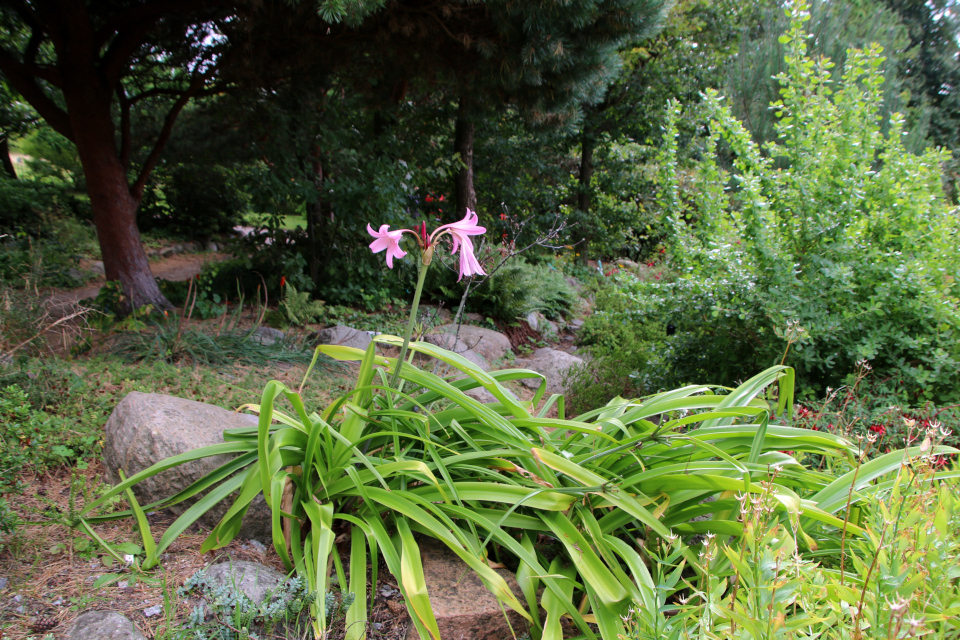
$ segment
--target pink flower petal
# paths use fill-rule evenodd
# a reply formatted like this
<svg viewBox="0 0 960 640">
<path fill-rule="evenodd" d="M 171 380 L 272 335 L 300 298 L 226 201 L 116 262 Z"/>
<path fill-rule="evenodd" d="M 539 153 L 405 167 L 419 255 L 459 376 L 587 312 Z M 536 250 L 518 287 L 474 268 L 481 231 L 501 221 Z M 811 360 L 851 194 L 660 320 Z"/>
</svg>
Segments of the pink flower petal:
<svg viewBox="0 0 960 640">
<path fill-rule="evenodd" d="M 367 228 L 368 233 L 376 239 L 369 246 L 373 253 L 377 253 L 386 250 L 386 263 L 389 268 L 393 269 L 393 262 L 394 258 L 402 258 L 407 254 L 398 246 L 404 230 L 389 231 L 389 225 L 381 225 L 379 231 L 374 231 L 368 223 Z"/>
</svg>

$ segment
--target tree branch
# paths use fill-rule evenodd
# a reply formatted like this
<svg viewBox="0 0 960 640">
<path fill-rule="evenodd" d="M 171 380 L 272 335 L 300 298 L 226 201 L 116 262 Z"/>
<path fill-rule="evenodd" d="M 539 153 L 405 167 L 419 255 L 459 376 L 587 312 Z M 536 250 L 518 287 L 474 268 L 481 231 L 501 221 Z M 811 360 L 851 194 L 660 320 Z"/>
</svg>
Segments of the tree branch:
<svg viewBox="0 0 960 640">
<path fill-rule="evenodd" d="M 0 70 L 11 84 L 36 110 L 53 129 L 68 139 L 73 141 L 73 131 L 68 114 L 53 101 L 36 81 L 39 76 L 4 49 L 0 49 Z"/>
<path fill-rule="evenodd" d="M 194 97 L 199 94 L 209 76 L 206 74 L 195 79 L 188 89 L 184 91 L 171 107 L 167 114 L 161 131 L 149 155 L 143 165 L 136 181 L 131 188 L 131 193 L 138 201 L 142 198 L 145 185 L 152 171 L 155 167 L 163 150 L 170 136 L 176 119 L 186 104 Z"/>
</svg>

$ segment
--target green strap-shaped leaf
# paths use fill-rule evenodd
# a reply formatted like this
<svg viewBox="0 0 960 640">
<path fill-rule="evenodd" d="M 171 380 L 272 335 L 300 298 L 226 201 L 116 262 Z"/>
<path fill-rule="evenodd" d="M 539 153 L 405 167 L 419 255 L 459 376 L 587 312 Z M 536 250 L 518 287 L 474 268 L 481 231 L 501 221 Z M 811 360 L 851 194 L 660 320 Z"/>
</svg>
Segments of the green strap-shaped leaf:
<svg viewBox="0 0 960 640">
<path fill-rule="evenodd" d="M 628 593 L 604 563 L 594 552 L 586 538 L 577 529 L 565 515 L 557 513 L 545 513 L 540 516 L 549 527 L 566 549 L 567 555 L 576 567 L 584 582 L 593 585 L 596 589 L 602 601 L 612 604 L 624 601 L 627 597 Z"/>
</svg>

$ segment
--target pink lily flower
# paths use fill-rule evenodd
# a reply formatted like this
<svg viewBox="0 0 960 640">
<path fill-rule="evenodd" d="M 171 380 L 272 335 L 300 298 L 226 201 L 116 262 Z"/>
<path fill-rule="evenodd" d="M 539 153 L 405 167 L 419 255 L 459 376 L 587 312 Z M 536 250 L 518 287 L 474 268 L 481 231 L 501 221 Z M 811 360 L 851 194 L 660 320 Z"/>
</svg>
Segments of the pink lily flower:
<svg viewBox="0 0 960 640">
<path fill-rule="evenodd" d="M 388 268 L 393 268 L 393 258 L 401 259 L 407 254 L 398 246 L 403 232 L 408 230 L 389 231 L 389 225 L 381 225 L 379 231 L 374 231 L 368 223 L 367 230 L 370 235 L 376 238 L 369 246 L 372 251 L 376 253 L 386 250 L 386 261 Z"/>
<path fill-rule="evenodd" d="M 459 275 L 458 282 L 463 276 L 486 275 L 474 253 L 474 247 L 470 236 L 480 235 L 486 232 L 485 228 L 478 225 L 478 215 L 468 208 L 464 219 L 455 223 L 439 226 L 428 238 L 425 223 L 418 226 L 416 230 L 404 229 L 389 232 L 389 225 L 382 225 L 378 231 L 374 231 L 368 223 L 367 228 L 369 234 L 377 239 L 369 245 L 374 254 L 387 249 L 387 266 L 392 269 L 394 257 L 401 258 L 407 254 L 399 248 L 399 240 L 405 232 L 414 235 L 423 252 L 427 252 L 444 235 L 451 235 L 452 254 L 460 253 Z M 430 263 L 428 258 L 424 263 Z"/>
<path fill-rule="evenodd" d="M 460 250 L 459 281 L 463 276 L 480 275 L 486 275 L 474 254 L 474 248 L 470 236 L 485 234 L 486 229 L 478 225 L 478 217 L 476 213 L 468 208 L 464 220 L 439 227 L 431 236 L 431 242 L 445 234 L 451 235 L 452 254 L 456 254 Z"/>
</svg>

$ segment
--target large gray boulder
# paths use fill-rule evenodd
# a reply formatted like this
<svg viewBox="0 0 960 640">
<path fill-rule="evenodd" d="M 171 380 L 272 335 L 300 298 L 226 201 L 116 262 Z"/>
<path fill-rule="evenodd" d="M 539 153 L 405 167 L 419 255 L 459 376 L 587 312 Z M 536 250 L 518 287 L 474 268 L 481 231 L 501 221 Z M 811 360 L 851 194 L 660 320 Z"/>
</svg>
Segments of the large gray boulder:
<svg viewBox="0 0 960 640">
<path fill-rule="evenodd" d="M 527 630 L 526 620 L 508 607 L 503 607 L 484 585 L 475 572 L 444 544 L 432 539 L 419 538 L 424 575 L 432 609 L 437 621 L 441 640 L 502 640 L 515 637 L 523 637 Z M 525 601 L 514 574 L 505 569 L 496 569 L 521 603 Z M 406 640 L 422 640 L 414 624 L 410 623 Z M 503 613 L 504 609 L 509 617 L 509 624 Z"/>
<path fill-rule="evenodd" d="M 202 447 L 222 443 L 224 430 L 257 425 L 256 417 L 232 412 L 215 406 L 167 395 L 130 392 L 116 407 L 107 422 L 104 446 L 104 459 L 107 481 L 114 483 L 120 482 L 118 470 L 122 469 L 128 478 L 164 459 Z M 142 506 L 170 497 L 229 461 L 232 456 L 223 455 L 194 461 L 172 468 L 137 484 L 133 489 Z M 271 536 L 271 513 L 261 496 L 257 496 L 244 518 L 239 537 L 268 540 Z M 202 515 L 198 523 L 211 528 L 217 524 L 231 503 L 229 498 Z M 190 505 L 182 503 L 171 508 L 175 513 L 180 513 Z"/>
<path fill-rule="evenodd" d="M 129 619 L 114 611 L 90 611 L 80 615 L 62 636 L 67 640 L 147 640 L 144 636 Z"/>
<path fill-rule="evenodd" d="M 486 328 L 467 325 L 460 326 L 459 340 L 456 335 L 456 325 L 451 324 L 438 327 L 435 331 L 424 337 L 426 341 L 451 351 L 458 353 L 472 351 L 480 355 L 488 362 L 494 362 L 500 359 L 511 350 L 510 340 L 503 334 Z"/>
<path fill-rule="evenodd" d="M 320 331 L 316 335 L 316 344 L 324 344 L 346 346 L 365 350 L 371 342 L 372 338 L 368 332 L 359 330 L 343 325 L 337 325 Z"/>
<path fill-rule="evenodd" d="M 547 381 L 547 393 L 566 393 L 563 383 L 566 372 L 572 367 L 583 363 L 582 359 L 566 352 L 547 348 L 542 348 L 535 351 L 529 360 L 516 362 L 518 366 L 535 371 L 544 375 Z M 537 378 L 528 378 L 521 381 L 525 386 L 535 389 L 539 387 L 541 381 Z"/>
</svg>

